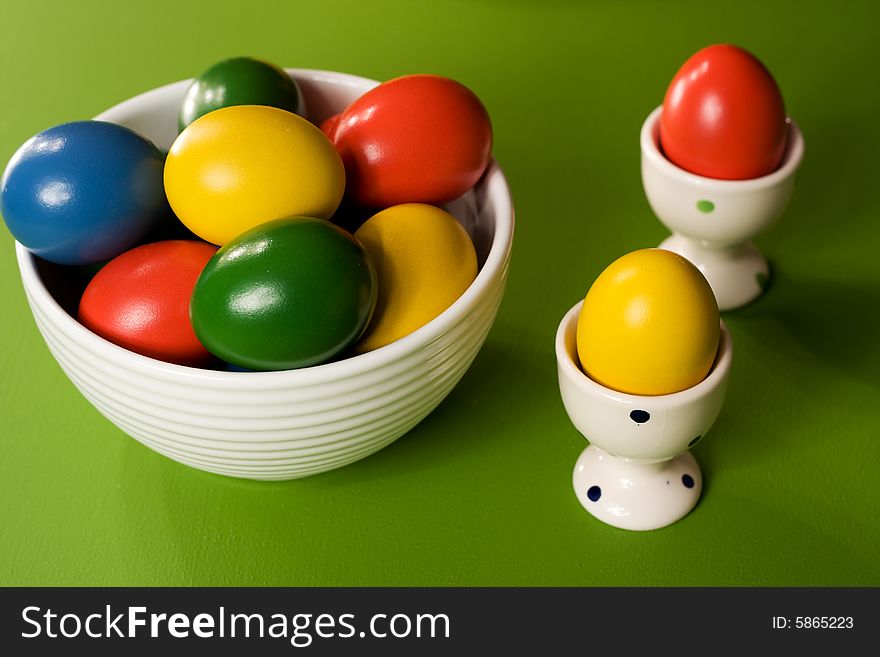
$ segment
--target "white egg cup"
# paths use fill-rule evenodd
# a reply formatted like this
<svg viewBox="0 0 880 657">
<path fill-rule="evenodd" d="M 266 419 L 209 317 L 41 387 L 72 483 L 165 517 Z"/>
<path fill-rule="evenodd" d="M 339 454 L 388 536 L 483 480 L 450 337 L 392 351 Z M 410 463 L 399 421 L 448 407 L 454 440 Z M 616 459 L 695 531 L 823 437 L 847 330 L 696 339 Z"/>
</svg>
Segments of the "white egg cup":
<svg viewBox="0 0 880 657">
<path fill-rule="evenodd" d="M 716 359 L 707 377 L 693 387 L 669 395 L 647 396 L 622 393 L 600 385 L 585 374 L 580 367 L 576 343 L 578 317 L 582 306 L 581 301 L 565 315 L 557 331 L 555 344 L 560 392 L 566 412 L 574 425 L 591 443 L 578 457 L 573 474 L 573 485 L 577 498 L 588 512 L 608 525 L 631 530 L 651 530 L 669 525 L 688 514 L 698 501 L 702 488 L 702 476 L 696 460 L 688 450 L 703 438 L 713 425 L 722 407 L 726 393 L 733 352 L 731 337 L 723 321 Z"/>
<path fill-rule="evenodd" d="M 796 173 L 803 157 L 804 148 L 803 137 L 796 123 L 788 118 L 788 139 L 782 162 L 775 171 L 765 176 L 744 180 L 722 180 L 696 175 L 681 169 L 666 158 L 659 146 L 659 121 L 663 106 L 655 109 L 644 122 L 640 133 L 642 183 L 650 206 L 660 220 L 674 234 L 661 243 L 659 247 L 679 253 L 697 266 L 707 279 L 715 294 L 720 310 L 730 310 L 742 306 L 762 295 L 769 281 L 769 267 L 767 261 L 750 240 L 770 226 L 782 213 L 792 195 Z"/>
</svg>

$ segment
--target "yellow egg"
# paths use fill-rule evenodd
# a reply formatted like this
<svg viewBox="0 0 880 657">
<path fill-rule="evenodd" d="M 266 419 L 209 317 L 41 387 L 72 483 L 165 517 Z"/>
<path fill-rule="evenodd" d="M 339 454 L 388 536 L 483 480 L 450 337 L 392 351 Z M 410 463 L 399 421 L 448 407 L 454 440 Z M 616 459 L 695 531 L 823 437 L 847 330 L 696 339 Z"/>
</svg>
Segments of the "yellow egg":
<svg viewBox="0 0 880 657">
<path fill-rule="evenodd" d="M 254 226 L 271 220 L 292 216 L 307 216 L 328 219 L 339 205 L 344 190 L 345 176 L 341 160 L 331 143 L 319 129 L 301 117 L 275 107 L 248 105 L 223 108 L 204 115 L 184 129 L 172 145 L 165 164 L 164 179 L 166 193 L 173 211 L 191 231 L 207 241 L 220 245 Z"/>
<path fill-rule="evenodd" d="M 477 272 L 477 259 L 473 245 L 467 233 L 452 215 L 439 208 L 427 204 L 409 203 L 390 207 L 374 215 L 358 229 L 355 235 L 367 249 L 376 267 L 378 276 L 378 300 L 372 320 L 356 348 L 357 352 L 366 352 L 388 344 L 409 334 L 431 321 L 455 302 L 474 280 Z"/>
<path fill-rule="evenodd" d="M 697 268 L 684 258 L 672 252 L 659 249 L 644 249 L 627 254 L 614 262 L 601 273 L 586 295 L 577 326 L 577 348 L 582 368 L 589 377 L 608 388 L 627 393 L 642 395 L 664 395 L 690 388 L 705 378 L 714 362 L 720 338 L 720 322 L 718 306 L 710 286 Z"/>
</svg>

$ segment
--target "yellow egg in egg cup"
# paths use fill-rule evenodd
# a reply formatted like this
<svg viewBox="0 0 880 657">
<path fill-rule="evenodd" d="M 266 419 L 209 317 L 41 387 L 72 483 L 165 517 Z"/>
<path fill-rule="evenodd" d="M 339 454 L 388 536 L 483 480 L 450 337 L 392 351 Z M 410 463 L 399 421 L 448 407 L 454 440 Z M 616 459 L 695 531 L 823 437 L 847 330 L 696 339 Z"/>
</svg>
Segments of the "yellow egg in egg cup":
<svg viewBox="0 0 880 657">
<path fill-rule="evenodd" d="M 720 339 L 715 359 L 706 377 L 687 389 L 664 395 L 637 395 L 620 392 L 598 383 L 585 374 L 580 365 L 577 342 L 578 322 L 583 302 L 579 302 L 566 313 L 557 330 L 555 344 L 560 392 L 566 412 L 574 425 L 591 443 L 578 458 L 573 474 L 573 484 L 577 498 L 588 512 L 608 525 L 631 530 L 649 530 L 664 527 L 687 515 L 699 500 L 702 489 L 702 475 L 696 460 L 688 450 L 708 433 L 720 413 L 726 393 L 733 354 L 731 337 L 724 323 L 720 321 Z"/>
<path fill-rule="evenodd" d="M 583 301 L 567 312 L 556 334 L 556 356 L 562 400 L 571 422 L 591 442 L 577 460 L 572 479 L 576 496 L 585 509 L 605 523 L 626 529 L 642 530 L 663 527 L 687 515 L 699 499 L 704 482 L 698 463 L 689 451 L 713 426 L 724 401 L 733 353 L 730 335 L 720 318 L 715 297 L 703 274 L 683 256 L 663 249 L 639 249 L 616 259 L 595 279 Z"/>
</svg>

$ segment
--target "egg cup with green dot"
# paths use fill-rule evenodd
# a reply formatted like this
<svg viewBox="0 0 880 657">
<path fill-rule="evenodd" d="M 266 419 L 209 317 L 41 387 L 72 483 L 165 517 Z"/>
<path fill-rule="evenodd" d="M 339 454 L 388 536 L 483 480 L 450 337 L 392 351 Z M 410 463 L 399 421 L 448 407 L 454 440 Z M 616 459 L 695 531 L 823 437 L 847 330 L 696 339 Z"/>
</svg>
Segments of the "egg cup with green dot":
<svg viewBox="0 0 880 657">
<path fill-rule="evenodd" d="M 708 433 L 720 413 L 726 393 L 733 352 L 731 337 L 724 323 L 720 324 L 721 336 L 715 361 L 706 378 L 690 388 L 667 395 L 636 395 L 619 392 L 599 384 L 584 373 L 580 366 L 577 351 L 577 324 L 583 302 L 578 302 L 563 318 L 557 331 L 555 345 L 559 385 L 564 407 L 574 426 L 590 443 L 577 459 L 572 480 L 576 496 L 586 510 L 604 523 L 628 530 L 651 530 L 667 526 L 686 516 L 698 502 L 702 489 L 702 476 L 698 463 L 689 450 Z"/>
<path fill-rule="evenodd" d="M 788 118 L 788 139 L 782 162 L 776 170 L 765 176 L 744 180 L 722 180 L 696 175 L 678 167 L 665 157 L 659 143 L 659 122 L 663 107 L 658 107 L 645 120 L 640 134 L 642 183 L 650 206 L 660 221 L 674 233 L 659 246 L 680 254 L 695 264 L 708 280 L 722 311 L 741 307 L 762 295 L 769 281 L 769 267 L 766 259 L 750 240 L 768 228 L 784 211 L 792 194 L 796 175 L 804 153 L 803 137 L 796 123 Z"/>
</svg>

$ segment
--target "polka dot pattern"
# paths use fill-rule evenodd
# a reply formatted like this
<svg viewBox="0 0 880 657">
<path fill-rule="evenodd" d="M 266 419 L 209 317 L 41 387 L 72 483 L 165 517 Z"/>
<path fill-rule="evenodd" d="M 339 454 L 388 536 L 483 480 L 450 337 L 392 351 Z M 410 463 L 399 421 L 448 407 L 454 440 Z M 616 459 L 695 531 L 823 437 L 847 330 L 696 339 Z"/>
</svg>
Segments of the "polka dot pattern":
<svg viewBox="0 0 880 657">
<path fill-rule="evenodd" d="M 682 482 L 685 487 L 690 489 L 694 487 L 695 482 L 692 476 L 688 474 L 684 474 L 682 477 Z"/>
<path fill-rule="evenodd" d="M 637 409 L 630 412 L 630 417 L 635 423 L 642 424 L 648 422 L 650 418 L 650 414 L 646 411 Z"/>
<path fill-rule="evenodd" d="M 593 485 L 588 489 L 587 494 L 588 499 L 594 502 L 598 501 L 602 494 L 600 486 Z"/>
</svg>

